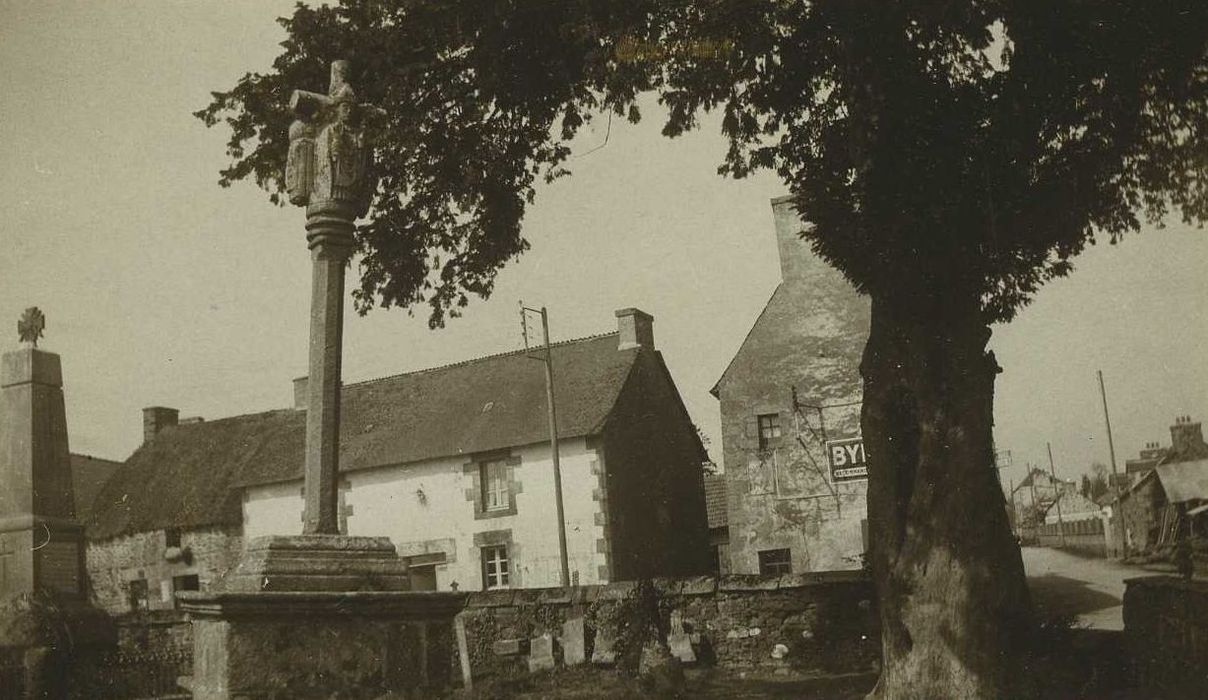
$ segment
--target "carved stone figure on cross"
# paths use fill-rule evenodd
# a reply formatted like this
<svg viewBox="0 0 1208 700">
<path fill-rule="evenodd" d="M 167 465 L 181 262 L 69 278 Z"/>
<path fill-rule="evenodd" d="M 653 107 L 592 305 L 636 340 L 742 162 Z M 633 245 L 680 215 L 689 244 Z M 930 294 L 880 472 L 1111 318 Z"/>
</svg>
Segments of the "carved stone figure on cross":
<svg viewBox="0 0 1208 700">
<path fill-rule="evenodd" d="M 286 168 L 286 187 L 290 202 L 299 206 L 339 206 L 355 217 L 365 214 L 374 189 L 370 171 L 371 149 L 366 133 L 366 116 L 381 111 L 374 107 L 357 102 L 355 93 L 347 81 L 349 68 L 348 61 L 334 61 L 331 66 L 330 87 L 327 95 L 296 89 L 291 96 L 290 106 L 296 117 L 289 130 L 290 142 Z"/>
</svg>

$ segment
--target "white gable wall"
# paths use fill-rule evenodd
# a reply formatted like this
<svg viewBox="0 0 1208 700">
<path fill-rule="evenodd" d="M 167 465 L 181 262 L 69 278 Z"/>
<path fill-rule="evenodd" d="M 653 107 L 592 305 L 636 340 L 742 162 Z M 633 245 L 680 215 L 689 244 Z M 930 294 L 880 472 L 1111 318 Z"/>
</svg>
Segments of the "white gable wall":
<svg viewBox="0 0 1208 700">
<path fill-rule="evenodd" d="M 481 555 L 474 536 L 509 540 L 513 587 L 558 586 L 560 571 L 553 475 L 548 443 L 512 448 L 509 455 L 520 460 L 513 468 L 515 515 L 475 518 L 473 467 L 466 469 L 473 460 L 465 456 L 442 458 L 414 464 L 384 467 L 345 474 L 341 485 L 342 507 L 347 516 L 348 535 L 389 536 L 405 558 L 443 553 L 446 563 L 436 567 L 437 589 L 450 590 L 455 582 L 459 590 L 482 589 Z M 600 570 L 607 562 L 597 543 L 605 537 L 602 517 L 597 516 L 604 505 L 593 496 L 602 481 L 593 471 L 602 468 L 602 451 L 588 448 L 584 438 L 560 441 L 561 467 L 570 569 L 580 584 L 602 583 Z M 302 527 L 302 481 L 254 487 L 245 490 L 243 513 L 244 533 L 247 538 L 271 534 L 298 535 Z"/>
</svg>

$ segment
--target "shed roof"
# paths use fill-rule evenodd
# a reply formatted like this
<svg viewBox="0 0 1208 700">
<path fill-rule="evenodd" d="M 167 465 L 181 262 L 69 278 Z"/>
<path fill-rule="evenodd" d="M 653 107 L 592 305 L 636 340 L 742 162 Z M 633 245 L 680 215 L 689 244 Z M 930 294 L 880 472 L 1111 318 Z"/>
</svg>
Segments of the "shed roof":
<svg viewBox="0 0 1208 700">
<path fill-rule="evenodd" d="M 1170 503 L 1179 503 L 1195 500 L 1203 500 L 1208 499 L 1208 458 L 1199 460 L 1180 462 L 1171 464 L 1159 465 L 1155 470 Z"/>
<path fill-rule="evenodd" d="M 342 396 L 340 467 L 343 472 L 485 451 L 549 440 L 543 366 L 522 350 L 344 386 Z M 134 532 L 175 527 L 189 528 L 239 524 L 241 515 L 240 487 L 301 479 L 303 469 L 306 411 L 285 409 L 177 426 L 166 430 L 136 451 L 102 489 L 87 524 L 89 538 L 101 539 Z M 560 438 L 598 435 L 610 415 L 626 378 L 643 348 L 618 349 L 618 334 L 612 333 L 552 345 Z"/>
</svg>

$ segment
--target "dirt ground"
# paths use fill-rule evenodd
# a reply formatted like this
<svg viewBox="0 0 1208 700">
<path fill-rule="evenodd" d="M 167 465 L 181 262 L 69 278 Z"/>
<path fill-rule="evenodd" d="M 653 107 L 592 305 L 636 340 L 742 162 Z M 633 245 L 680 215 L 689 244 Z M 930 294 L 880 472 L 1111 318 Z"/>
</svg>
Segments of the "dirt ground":
<svg viewBox="0 0 1208 700">
<path fill-rule="evenodd" d="M 582 667 L 532 676 L 514 681 L 476 689 L 469 697 L 475 700 L 659 700 L 666 698 L 685 698 L 709 700 L 856 700 L 863 698 L 876 682 L 876 675 L 866 674 L 807 679 L 778 676 L 740 676 L 717 670 L 690 669 L 686 672 L 685 687 L 676 695 L 645 685 L 618 672 Z"/>
</svg>

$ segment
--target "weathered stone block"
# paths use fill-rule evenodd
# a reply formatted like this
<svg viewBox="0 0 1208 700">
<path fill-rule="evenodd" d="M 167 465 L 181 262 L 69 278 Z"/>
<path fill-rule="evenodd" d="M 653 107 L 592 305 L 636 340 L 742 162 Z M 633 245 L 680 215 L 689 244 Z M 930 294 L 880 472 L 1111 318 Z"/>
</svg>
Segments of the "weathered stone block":
<svg viewBox="0 0 1208 700">
<path fill-rule="evenodd" d="M 551 588 L 537 589 L 537 603 L 544 605 L 555 605 L 559 604 L 566 605 L 571 603 L 574 589 L 557 587 L 559 588 Z"/>
<path fill-rule="evenodd" d="M 682 579 L 680 583 L 679 594 L 682 596 L 690 596 L 709 595 L 714 593 L 717 589 L 717 581 L 715 578 L 706 576 L 699 576 Z"/>
<path fill-rule="evenodd" d="M 615 601 L 622 600 L 631 595 L 636 590 L 637 582 L 615 582 L 606 585 L 599 592 L 598 599 Z"/>
<path fill-rule="evenodd" d="M 779 585 L 779 576 L 767 576 L 752 574 L 731 574 L 720 578 L 718 582 L 718 590 L 723 592 L 740 591 L 776 590 Z"/>
<path fill-rule="evenodd" d="M 554 651 L 555 642 L 551 635 L 547 634 L 530 640 L 528 662 L 529 673 L 544 670 L 552 670 L 556 665 Z"/>
<path fill-rule="evenodd" d="M 560 640 L 563 652 L 563 661 L 565 665 L 570 666 L 584 663 L 586 659 L 585 621 L 583 617 L 577 616 L 570 618 L 563 622 Z"/>
<path fill-rule="evenodd" d="M 529 652 L 529 639 L 502 639 L 493 642 L 492 647 L 493 653 L 498 656 L 514 656 L 527 653 Z"/>
<path fill-rule="evenodd" d="M 602 666 L 611 666 L 616 664 L 616 657 L 615 640 L 611 631 L 602 629 L 597 629 L 595 634 L 592 657 L 592 664 Z"/>
</svg>

